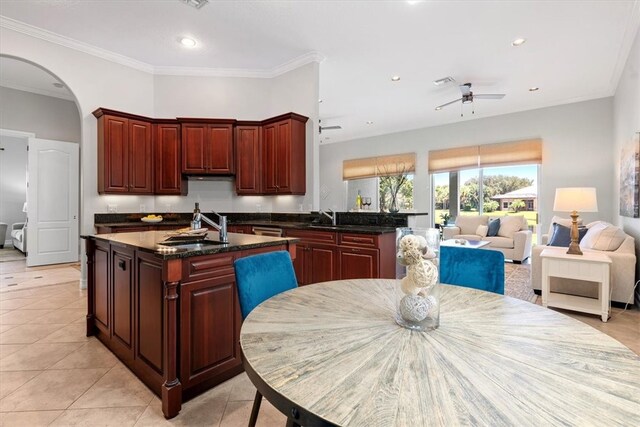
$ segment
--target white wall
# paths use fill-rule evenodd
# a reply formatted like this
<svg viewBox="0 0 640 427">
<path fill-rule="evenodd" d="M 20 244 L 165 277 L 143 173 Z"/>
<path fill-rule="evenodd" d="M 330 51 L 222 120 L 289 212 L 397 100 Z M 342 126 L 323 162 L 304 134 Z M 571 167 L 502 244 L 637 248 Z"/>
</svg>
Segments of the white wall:
<svg viewBox="0 0 640 427">
<path fill-rule="evenodd" d="M 540 220 L 545 231 L 554 212 L 551 212 L 556 187 L 575 186 L 597 187 L 600 213 L 582 215 L 586 221 L 599 218 L 611 221 L 615 212 L 611 190 L 613 183 L 612 126 L 612 97 L 595 100 L 529 111 L 398 133 L 334 144 L 323 144 L 320 148 L 320 185 L 330 193 L 327 199 L 321 201 L 321 208 L 337 205 L 344 210 L 344 185 L 342 179 L 342 160 L 408 152 L 417 152 L 417 162 L 414 184 L 415 209 L 419 212 L 430 212 L 430 180 L 427 170 L 428 150 L 536 138 L 543 138 L 543 164 L 541 168 L 540 191 Z"/>
<path fill-rule="evenodd" d="M 11 239 L 10 234 L 12 224 L 25 221 L 26 214 L 22 212 L 23 205 L 26 201 L 26 188 L 27 158 L 26 139 L 6 136 L 0 136 L 0 147 L 4 149 L 0 154 L 0 222 L 6 223 L 8 227 L 5 235 L 0 236 L 0 239 L 8 245 Z"/>
<path fill-rule="evenodd" d="M 613 198 L 614 222 L 623 228 L 625 232 L 635 238 L 636 248 L 636 254 L 640 253 L 640 219 L 619 216 L 620 172 L 620 160 L 621 150 L 624 145 L 630 144 L 635 134 L 640 133 L 640 32 L 638 32 L 617 88 L 613 103 L 614 114 L 613 119 L 613 158 L 615 165 L 612 190 Z M 636 278 L 640 276 L 640 263 L 637 264 Z M 640 301 L 640 295 L 636 295 L 636 301 Z"/>
<path fill-rule="evenodd" d="M 317 63 L 311 63 L 271 79 L 255 78 L 156 76 L 154 86 L 155 118 L 194 117 L 234 118 L 241 120 L 262 120 L 289 112 L 295 112 L 309 117 L 307 124 L 306 166 L 307 170 L 307 194 L 303 196 L 239 196 L 235 195 L 234 182 L 227 179 L 196 181 L 188 181 L 189 191 L 187 196 L 179 198 L 163 196 L 156 197 L 156 210 L 164 211 L 169 203 L 175 211 L 193 210 L 194 202 L 199 201 L 203 210 L 217 209 L 221 211 L 254 212 L 259 208 L 263 211 L 290 212 L 310 209 L 317 194 L 318 180 L 312 178 L 316 169 L 318 140 L 316 131 L 319 113 L 318 103 L 319 93 L 319 68 Z"/>
<path fill-rule="evenodd" d="M 0 88 L 0 128 L 35 133 L 37 138 L 58 140 L 79 143 L 81 139 L 80 116 L 75 102 L 53 97 L 36 94 L 4 87 Z"/>
<path fill-rule="evenodd" d="M 80 113 L 81 133 L 81 233 L 93 233 L 93 213 L 106 211 L 106 204 L 104 198 L 98 195 L 96 167 L 97 163 L 97 121 L 90 113 L 98 107 L 104 107 L 151 116 L 153 112 L 153 76 L 149 74 L 37 38 L 4 28 L 0 28 L 0 54 L 26 60 L 42 67 L 56 76 L 75 96 Z M 135 196 L 128 203 L 137 210 L 141 201 Z M 152 196 L 146 204 L 153 204 Z"/>
</svg>

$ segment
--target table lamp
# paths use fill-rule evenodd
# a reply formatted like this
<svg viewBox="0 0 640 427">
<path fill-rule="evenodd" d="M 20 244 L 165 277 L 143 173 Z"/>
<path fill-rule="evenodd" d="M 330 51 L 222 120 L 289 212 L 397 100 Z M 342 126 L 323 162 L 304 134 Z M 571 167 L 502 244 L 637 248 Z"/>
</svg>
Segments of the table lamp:
<svg viewBox="0 0 640 427">
<path fill-rule="evenodd" d="M 571 242 L 567 254 L 580 255 L 584 255 L 580 249 L 578 237 L 578 211 L 583 212 L 598 212 L 596 192 L 596 188 L 572 187 L 570 188 L 557 188 L 556 190 L 553 210 L 560 212 L 571 212 L 572 223 L 571 228 Z"/>
</svg>

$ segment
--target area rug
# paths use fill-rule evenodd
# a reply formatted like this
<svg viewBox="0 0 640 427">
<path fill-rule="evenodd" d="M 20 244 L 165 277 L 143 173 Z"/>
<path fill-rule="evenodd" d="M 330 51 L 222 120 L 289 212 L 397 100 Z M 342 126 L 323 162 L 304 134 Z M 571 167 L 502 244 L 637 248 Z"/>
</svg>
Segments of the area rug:
<svg viewBox="0 0 640 427">
<path fill-rule="evenodd" d="M 536 303 L 537 296 L 534 292 L 531 286 L 531 265 L 527 264 L 519 264 L 505 263 L 505 295 L 527 301 L 532 303 Z"/>
<path fill-rule="evenodd" d="M 0 262 L 5 262 L 25 260 L 25 256 L 23 253 L 12 247 L 6 247 L 0 250 Z"/>
</svg>

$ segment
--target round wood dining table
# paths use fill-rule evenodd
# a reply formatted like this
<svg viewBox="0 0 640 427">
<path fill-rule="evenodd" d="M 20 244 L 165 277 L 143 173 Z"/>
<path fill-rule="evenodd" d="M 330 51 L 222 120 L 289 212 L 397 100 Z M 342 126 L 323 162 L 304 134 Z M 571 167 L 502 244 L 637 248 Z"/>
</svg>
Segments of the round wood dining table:
<svg viewBox="0 0 640 427">
<path fill-rule="evenodd" d="M 520 300 L 478 290 L 442 284 L 440 327 L 434 331 L 421 332 L 405 329 L 394 322 L 400 282 L 386 279 L 363 279 L 327 282 L 293 289 L 269 299 L 252 311 L 243 324 L 240 338 L 247 374 L 259 391 L 294 423 L 302 425 L 387 426 L 451 426 L 455 425 L 518 426 L 577 425 L 640 426 L 640 357 L 614 339 L 581 322 L 560 313 Z"/>
</svg>

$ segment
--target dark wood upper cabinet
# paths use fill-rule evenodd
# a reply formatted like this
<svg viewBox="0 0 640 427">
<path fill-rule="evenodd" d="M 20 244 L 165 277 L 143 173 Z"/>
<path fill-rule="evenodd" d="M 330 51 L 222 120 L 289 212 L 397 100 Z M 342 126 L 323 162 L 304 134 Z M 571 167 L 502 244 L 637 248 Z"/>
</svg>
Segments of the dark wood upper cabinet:
<svg viewBox="0 0 640 427">
<path fill-rule="evenodd" d="M 196 175 L 231 175 L 235 172 L 234 159 L 234 147 L 233 128 L 236 121 L 232 119 L 197 119 L 179 118 L 182 128 L 182 173 Z"/>
<path fill-rule="evenodd" d="M 181 172 L 182 164 L 181 126 L 177 122 L 167 120 L 167 121 L 159 121 L 154 124 L 154 144 L 153 149 L 155 157 L 154 163 L 156 171 L 155 176 L 155 180 L 154 193 L 165 195 L 185 195 L 187 188 L 186 182 Z"/>
<path fill-rule="evenodd" d="M 305 154 L 306 144 L 306 133 L 305 124 L 308 118 L 294 113 L 290 113 L 273 118 L 263 122 L 263 194 L 289 194 L 302 195 L 306 193 L 306 158 Z"/>
<path fill-rule="evenodd" d="M 250 195 L 261 194 L 262 188 L 261 152 L 261 125 L 238 125 L 235 130 L 236 166 L 236 191 L 238 195 Z"/>
<path fill-rule="evenodd" d="M 93 114 L 98 120 L 98 193 L 103 194 L 153 194 L 153 174 L 152 127 L 152 119 L 104 109 L 97 109 Z"/>
</svg>

